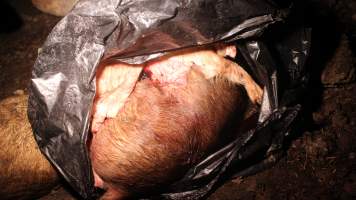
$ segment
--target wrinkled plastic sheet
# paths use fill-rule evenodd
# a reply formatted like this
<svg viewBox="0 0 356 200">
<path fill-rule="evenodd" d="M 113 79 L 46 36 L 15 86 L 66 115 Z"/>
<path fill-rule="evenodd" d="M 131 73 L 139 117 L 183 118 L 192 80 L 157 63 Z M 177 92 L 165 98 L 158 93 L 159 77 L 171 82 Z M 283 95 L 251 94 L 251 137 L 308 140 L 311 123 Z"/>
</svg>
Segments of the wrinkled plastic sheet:
<svg viewBox="0 0 356 200">
<path fill-rule="evenodd" d="M 309 52 L 310 40 L 310 30 L 300 27 L 294 28 L 292 32 L 277 31 L 288 27 L 285 19 L 291 9 L 271 0 L 120 0 L 80 0 L 72 11 L 55 26 L 42 47 L 34 66 L 31 79 L 28 115 L 33 129 L 35 138 L 41 150 L 69 183 L 84 199 L 91 199 L 95 197 L 94 181 L 86 142 L 89 130 L 91 110 L 95 93 L 95 73 L 99 62 L 104 59 L 118 60 L 130 63 L 139 63 L 173 50 L 218 42 L 235 42 L 246 64 L 246 69 L 264 89 L 263 101 L 256 126 L 205 159 L 194 167 L 180 180 L 170 186 L 167 191 L 153 198 L 168 199 L 198 199 L 210 193 L 227 173 L 230 178 L 253 174 L 278 160 L 282 144 L 298 114 L 300 107 L 297 100 L 305 85 L 306 77 L 304 66 Z M 262 149 L 266 149 L 264 158 L 243 168 L 238 167 Z M 281 32 L 281 37 L 264 37 L 266 30 Z M 282 4 L 289 6 L 286 2 Z"/>
</svg>

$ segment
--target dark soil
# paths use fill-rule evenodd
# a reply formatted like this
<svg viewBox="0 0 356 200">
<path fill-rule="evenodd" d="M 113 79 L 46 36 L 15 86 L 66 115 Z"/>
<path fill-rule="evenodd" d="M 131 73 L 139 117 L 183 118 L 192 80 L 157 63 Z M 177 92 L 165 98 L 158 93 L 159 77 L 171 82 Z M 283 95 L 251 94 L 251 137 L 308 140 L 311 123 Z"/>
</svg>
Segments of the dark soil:
<svg viewBox="0 0 356 200">
<path fill-rule="evenodd" d="M 356 199 L 356 144 L 356 102 L 355 63 L 356 23 L 356 2 L 349 0 L 338 1 L 334 0 L 324 1 L 310 0 L 305 12 L 306 20 L 313 28 L 312 52 L 308 66 L 311 73 L 310 86 L 304 102 L 303 123 L 300 124 L 299 131 L 286 150 L 286 155 L 276 165 L 269 169 L 252 176 L 227 182 L 210 196 L 208 200 L 267 199 Z M 29 82 L 32 67 L 36 58 L 38 49 L 45 40 L 48 34 L 60 18 L 41 13 L 32 6 L 30 1 L 13 0 L 9 1 L 1 1 L 0 11 L 1 15 L 0 44 L 0 100 L 22 90 L 26 92 L 26 88 Z M 50 194 L 40 200 L 69 199 L 76 199 L 61 187 L 56 189 Z"/>
<path fill-rule="evenodd" d="M 37 56 L 38 50 L 44 42 L 47 36 L 51 30 L 60 19 L 60 18 L 41 13 L 34 7 L 32 5 L 30 0 L 23 1 L 19 0 L 14 0 L 10 1 L 0 1 L 0 19 L 1 23 L 0 36 L 0 83 L 1 87 L 0 94 L 1 99 L 12 94 L 12 92 L 18 89 L 26 89 L 31 75 L 31 70 Z"/>
</svg>

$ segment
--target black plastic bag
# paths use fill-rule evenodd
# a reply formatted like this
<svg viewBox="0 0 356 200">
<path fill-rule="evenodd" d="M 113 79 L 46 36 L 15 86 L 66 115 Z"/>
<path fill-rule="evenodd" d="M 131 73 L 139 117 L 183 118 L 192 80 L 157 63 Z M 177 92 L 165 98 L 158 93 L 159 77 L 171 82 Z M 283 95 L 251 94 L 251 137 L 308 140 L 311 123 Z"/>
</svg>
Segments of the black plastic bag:
<svg viewBox="0 0 356 200">
<path fill-rule="evenodd" d="M 286 18 L 290 10 L 287 3 L 279 4 L 271 0 L 80 0 L 74 9 L 55 26 L 40 51 L 33 70 L 31 82 L 28 113 L 36 140 L 41 150 L 76 191 L 85 199 L 92 199 L 95 195 L 91 165 L 86 144 L 89 129 L 91 109 L 95 93 L 95 76 L 96 68 L 101 59 L 115 59 L 130 63 L 138 63 L 171 50 L 208 44 L 219 41 L 236 42 L 251 74 L 264 88 L 264 96 L 256 128 L 244 133 L 237 139 L 211 155 L 193 168 L 179 181 L 175 183 L 164 193 L 152 198 L 173 199 L 196 199 L 206 196 L 229 170 L 232 177 L 243 176 L 254 173 L 277 160 L 281 146 L 300 109 L 297 101 L 298 91 L 302 91 L 305 80 L 304 66 L 310 44 L 310 30 L 299 27 L 290 33 L 282 33 L 283 37 L 271 41 L 261 33 L 267 30 L 278 31 L 285 26 L 270 26 L 274 24 L 281 24 Z M 262 149 L 266 149 L 266 156 L 258 162 L 240 169 L 235 167 L 249 158 Z M 279 77 L 284 77 L 283 88 L 280 87 Z"/>
</svg>

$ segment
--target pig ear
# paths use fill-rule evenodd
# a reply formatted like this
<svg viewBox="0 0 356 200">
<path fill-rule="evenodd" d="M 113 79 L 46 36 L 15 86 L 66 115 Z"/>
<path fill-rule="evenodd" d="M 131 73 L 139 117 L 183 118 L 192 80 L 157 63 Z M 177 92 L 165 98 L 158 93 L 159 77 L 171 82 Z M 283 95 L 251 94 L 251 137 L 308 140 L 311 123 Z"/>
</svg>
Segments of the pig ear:
<svg viewBox="0 0 356 200">
<path fill-rule="evenodd" d="M 115 189 L 114 190 L 111 186 L 104 194 L 100 199 L 101 200 L 120 200 L 125 198 L 126 197 L 125 193 L 120 190 Z"/>
</svg>

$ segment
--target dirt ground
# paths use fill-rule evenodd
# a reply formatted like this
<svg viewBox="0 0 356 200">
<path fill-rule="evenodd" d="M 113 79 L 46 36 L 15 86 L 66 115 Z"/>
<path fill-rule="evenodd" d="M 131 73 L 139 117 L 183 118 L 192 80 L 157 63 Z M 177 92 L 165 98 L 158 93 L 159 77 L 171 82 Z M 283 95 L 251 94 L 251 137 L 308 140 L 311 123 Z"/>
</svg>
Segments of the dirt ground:
<svg viewBox="0 0 356 200">
<path fill-rule="evenodd" d="M 311 74 L 309 90 L 305 97 L 303 116 L 303 122 L 298 133 L 286 150 L 286 154 L 274 167 L 252 176 L 227 182 L 210 196 L 208 200 L 269 199 L 344 199 L 356 199 L 356 144 L 356 96 L 355 67 L 356 19 L 356 2 L 349 0 L 338 1 L 334 0 L 324 1 L 310 0 L 305 15 L 309 24 L 313 27 L 312 51 L 308 66 Z M 30 78 L 32 68 L 38 51 L 50 31 L 60 18 L 42 13 L 34 8 L 29 0 L 11 0 L 2 2 L 0 8 L 1 17 L 0 42 L 0 99 L 25 90 Z M 62 187 L 58 187 L 50 194 L 39 199 L 41 200 L 73 200 L 78 199 Z"/>
</svg>

